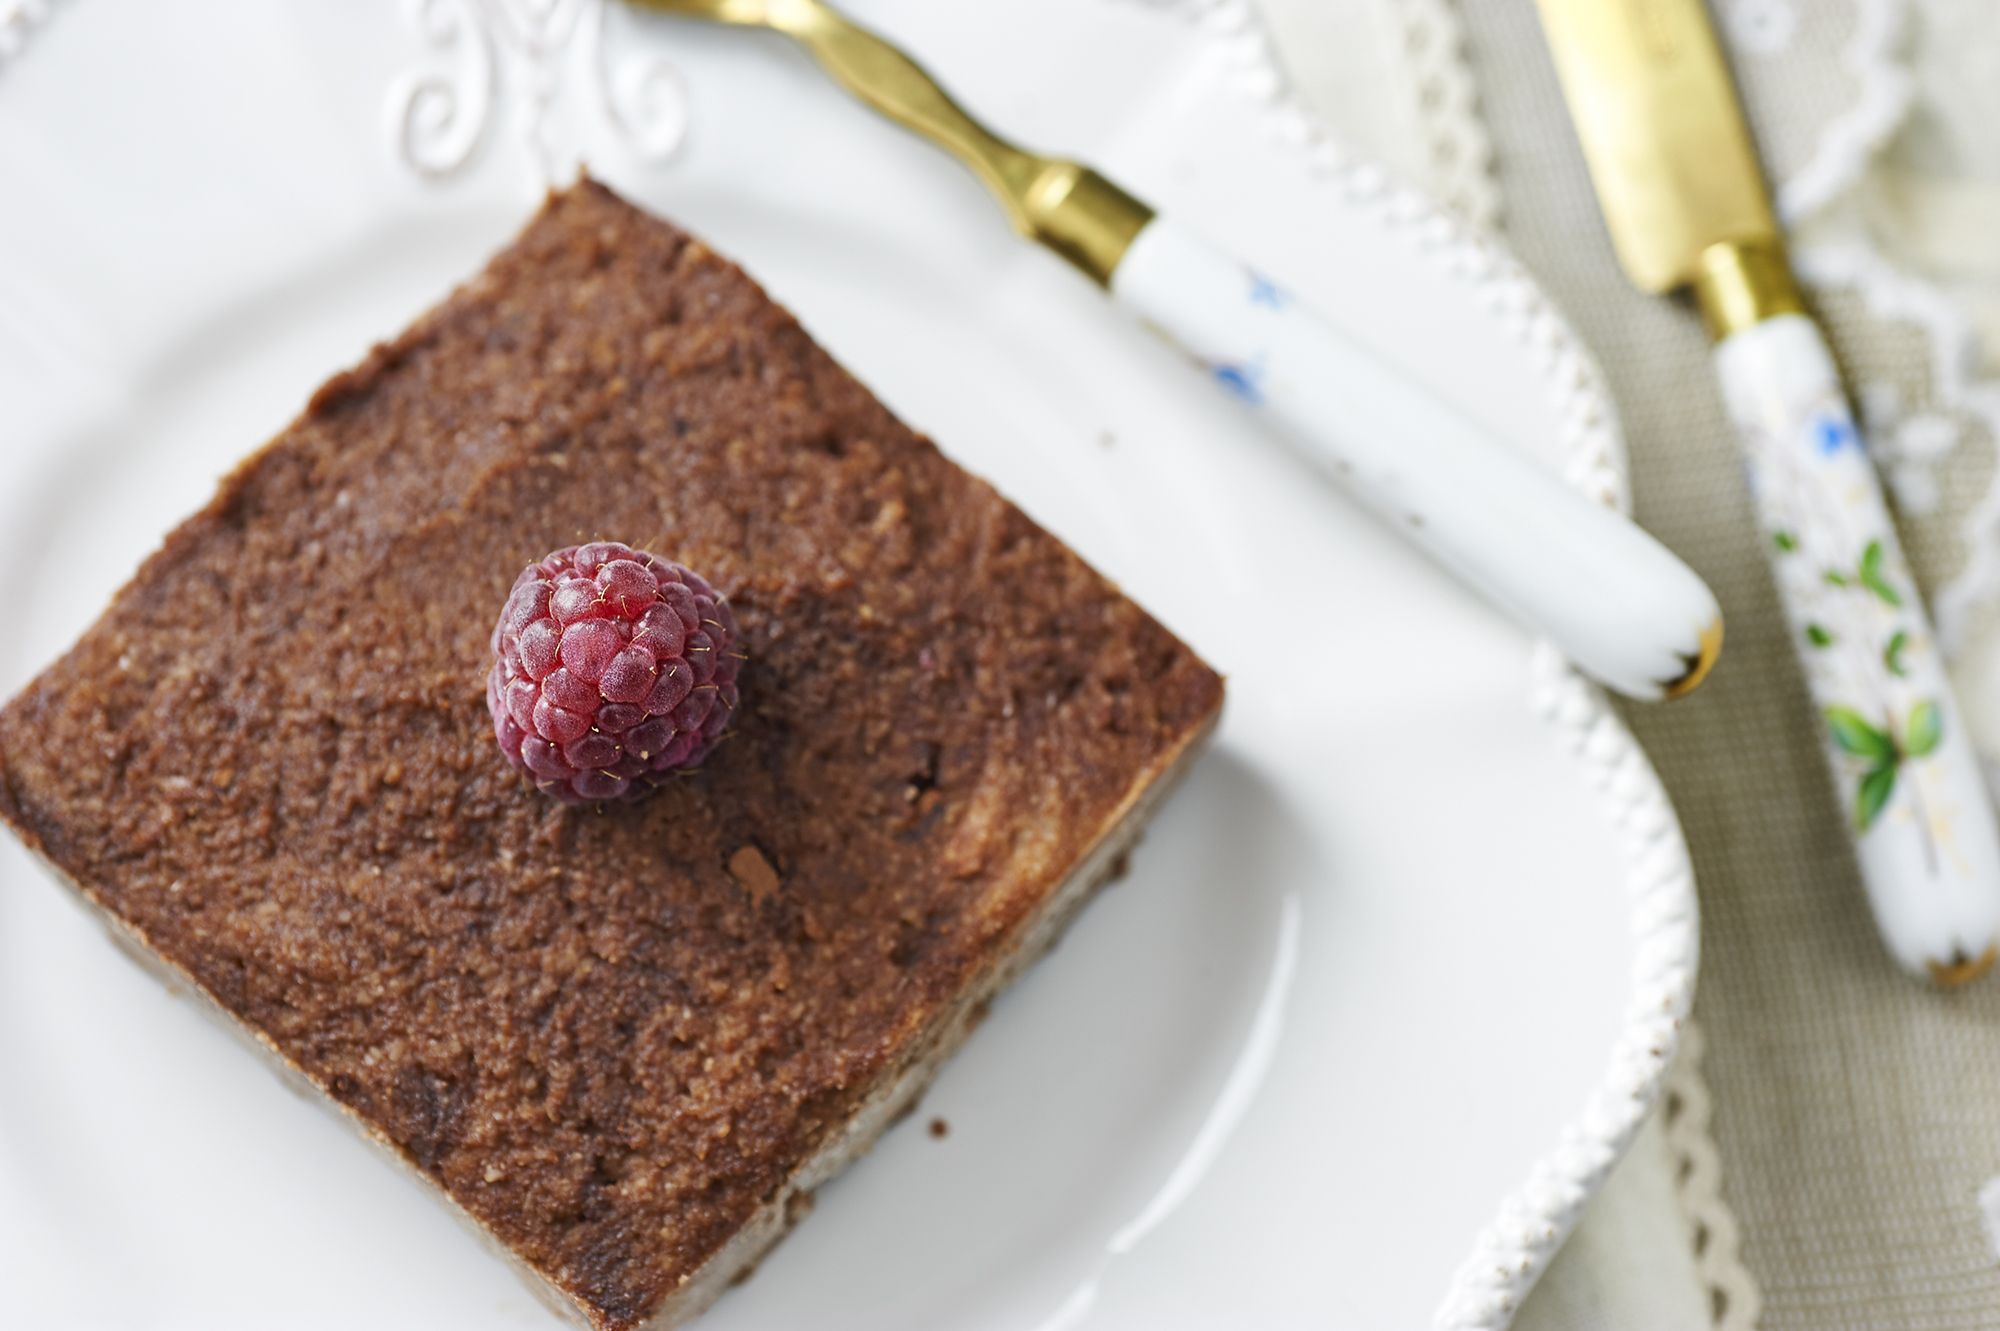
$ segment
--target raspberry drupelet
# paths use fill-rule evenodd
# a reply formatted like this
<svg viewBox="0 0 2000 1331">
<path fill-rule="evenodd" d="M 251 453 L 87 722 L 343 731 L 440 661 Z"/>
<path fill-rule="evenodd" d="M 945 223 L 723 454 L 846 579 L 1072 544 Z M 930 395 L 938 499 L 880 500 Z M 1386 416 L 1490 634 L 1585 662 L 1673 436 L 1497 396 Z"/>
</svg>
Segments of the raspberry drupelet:
<svg viewBox="0 0 2000 1331">
<path fill-rule="evenodd" d="M 575 805 L 639 799 L 675 773 L 700 763 L 719 741 L 738 703 L 735 618 L 726 602 L 699 574 L 667 559 L 615 542 L 595 542 L 558 551 L 525 569 L 516 581 L 494 631 L 487 697 L 497 740 L 507 759 L 547 792 Z"/>
</svg>

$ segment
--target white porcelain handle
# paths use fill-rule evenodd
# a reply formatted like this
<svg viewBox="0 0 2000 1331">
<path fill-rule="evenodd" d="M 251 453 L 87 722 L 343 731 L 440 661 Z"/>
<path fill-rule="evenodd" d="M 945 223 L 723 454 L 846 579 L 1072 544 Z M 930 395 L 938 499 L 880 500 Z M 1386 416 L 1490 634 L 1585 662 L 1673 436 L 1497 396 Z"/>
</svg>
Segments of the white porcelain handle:
<svg viewBox="0 0 2000 1331">
<path fill-rule="evenodd" d="M 2000 833 L 1972 746 L 1958 715 L 1921 601 L 1824 340 L 1808 317 L 1787 314 L 1736 333 L 1718 345 L 1716 363 L 1730 415 L 1739 429 L 1778 587 L 1823 729 L 1823 739 L 1875 917 L 1890 951 L 1904 968 L 1944 983 L 1961 982 L 1990 965 L 2000 941 Z"/>
<path fill-rule="evenodd" d="M 1510 614 L 1548 637 L 1583 671 L 1629 697 L 1657 699 L 1689 686 L 1719 645 L 1720 613 L 1708 588 L 1683 562 L 1626 517 L 1591 500 L 1362 346 L 1304 310 L 1286 292 L 1163 216 L 1142 230 L 1113 275 L 1112 293 L 1192 354 L 1218 380 L 1407 535 Z"/>
</svg>

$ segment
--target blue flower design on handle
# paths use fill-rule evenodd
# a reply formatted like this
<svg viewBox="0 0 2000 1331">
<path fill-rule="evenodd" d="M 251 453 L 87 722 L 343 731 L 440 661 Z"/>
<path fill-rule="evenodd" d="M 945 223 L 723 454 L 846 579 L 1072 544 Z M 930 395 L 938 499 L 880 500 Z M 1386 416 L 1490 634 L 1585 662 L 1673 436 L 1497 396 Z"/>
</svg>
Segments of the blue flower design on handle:
<svg viewBox="0 0 2000 1331">
<path fill-rule="evenodd" d="M 1210 372 L 1217 382 L 1243 402 L 1253 407 L 1261 407 L 1264 403 L 1263 381 L 1265 377 L 1264 366 L 1255 362 L 1218 362 L 1209 366 Z"/>
<path fill-rule="evenodd" d="M 1283 310 L 1290 302 L 1290 295 L 1270 279 L 1253 269 L 1245 269 L 1250 283 L 1249 304 L 1276 310 Z"/>
<path fill-rule="evenodd" d="M 1820 454 L 1824 456 L 1833 456 L 1846 447 L 1860 447 L 1860 438 L 1852 422 L 1844 415 L 1827 414 L 1819 416 L 1812 422 L 1812 436 Z"/>
</svg>

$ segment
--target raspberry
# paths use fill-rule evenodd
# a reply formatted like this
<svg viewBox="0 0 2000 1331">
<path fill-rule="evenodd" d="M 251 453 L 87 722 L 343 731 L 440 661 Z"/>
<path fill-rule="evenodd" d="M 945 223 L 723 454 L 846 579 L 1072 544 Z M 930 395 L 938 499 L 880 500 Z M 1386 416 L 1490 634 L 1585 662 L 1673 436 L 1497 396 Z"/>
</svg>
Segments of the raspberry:
<svg viewBox="0 0 2000 1331">
<path fill-rule="evenodd" d="M 555 552 L 521 572 L 494 628 L 487 698 L 497 740 L 509 763 L 528 774 L 540 789 L 573 804 L 641 799 L 675 772 L 699 764 L 719 741 L 738 703 L 736 625 L 728 604 L 699 574 L 665 559 L 617 542 L 596 542 Z"/>
</svg>

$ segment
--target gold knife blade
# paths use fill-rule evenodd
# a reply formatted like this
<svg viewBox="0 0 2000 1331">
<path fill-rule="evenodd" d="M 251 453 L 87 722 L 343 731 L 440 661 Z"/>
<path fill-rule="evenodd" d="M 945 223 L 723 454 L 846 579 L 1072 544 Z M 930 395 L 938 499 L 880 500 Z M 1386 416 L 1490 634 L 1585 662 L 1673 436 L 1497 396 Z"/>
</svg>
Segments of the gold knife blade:
<svg viewBox="0 0 2000 1331">
<path fill-rule="evenodd" d="M 1656 293 L 1694 284 L 1715 336 L 1801 306 L 1784 259 L 1782 239 L 1729 70 L 1702 0 L 1537 0 L 1541 19 L 1601 207 L 1622 266 L 1636 286 Z"/>
</svg>

